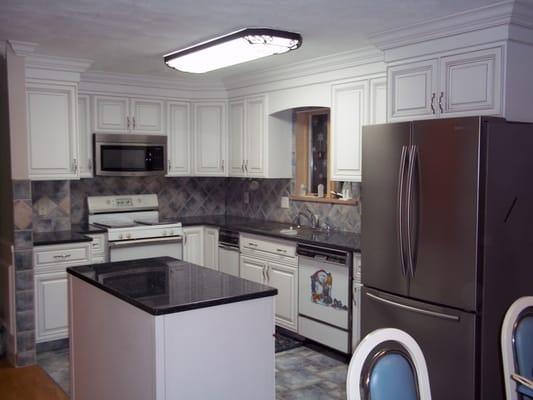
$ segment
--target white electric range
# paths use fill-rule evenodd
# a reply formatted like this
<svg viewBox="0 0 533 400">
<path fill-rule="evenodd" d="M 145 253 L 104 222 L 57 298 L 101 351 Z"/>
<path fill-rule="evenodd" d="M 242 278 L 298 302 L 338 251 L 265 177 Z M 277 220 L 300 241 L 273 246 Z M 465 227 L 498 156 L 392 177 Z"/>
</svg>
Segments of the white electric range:
<svg viewBox="0 0 533 400">
<path fill-rule="evenodd" d="M 105 196 L 88 196 L 89 223 L 106 229 L 108 236 L 108 251 L 110 262 L 163 256 L 167 256 L 182 259 L 182 244 L 183 230 L 182 225 L 178 220 L 164 219 L 160 218 L 158 198 L 156 194 L 147 194 L 143 195 Z"/>
</svg>

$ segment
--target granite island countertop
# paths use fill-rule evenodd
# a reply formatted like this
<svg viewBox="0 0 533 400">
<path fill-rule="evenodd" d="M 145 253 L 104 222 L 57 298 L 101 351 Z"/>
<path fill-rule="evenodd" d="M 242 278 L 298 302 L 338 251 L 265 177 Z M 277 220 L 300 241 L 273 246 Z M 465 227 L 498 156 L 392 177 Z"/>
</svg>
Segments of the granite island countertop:
<svg viewBox="0 0 533 400">
<path fill-rule="evenodd" d="M 161 315 L 272 296 L 278 295 L 277 289 L 169 257 L 158 257 L 138 260 L 106 263 L 67 268 L 68 273 L 114 296 L 123 300 L 140 309 L 153 315 Z"/>
</svg>

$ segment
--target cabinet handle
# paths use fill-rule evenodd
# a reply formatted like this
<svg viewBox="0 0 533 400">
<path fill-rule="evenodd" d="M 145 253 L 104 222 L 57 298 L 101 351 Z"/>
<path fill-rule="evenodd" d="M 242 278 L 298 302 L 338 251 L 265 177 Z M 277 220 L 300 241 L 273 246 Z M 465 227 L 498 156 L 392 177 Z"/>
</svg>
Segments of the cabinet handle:
<svg viewBox="0 0 533 400">
<path fill-rule="evenodd" d="M 278 248 L 275 250 L 278 252 L 287 253 L 287 250 Z"/>
<path fill-rule="evenodd" d="M 444 94 L 441 90 L 441 92 L 439 98 L 439 109 L 442 114 L 444 112 L 442 102 Z"/>
<path fill-rule="evenodd" d="M 168 160 L 168 172 L 172 171 L 171 170 L 171 160 Z"/>
<path fill-rule="evenodd" d="M 221 162 L 221 170 L 224 171 L 224 159 L 222 159 Z"/>
<path fill-rule="evenodd" d="M 248 160 L 245 160 L 245 171 L 248 172 Z"/>
<path fill-rule="evenodd" d="M 264 266 L 262 271 L 263 275 L 263 281 L 265 282 L 267 281 L 266 272 L 266 268 L 268 267 Z"/>
<path fill-rule="evenodd" d="M 243 160 L 242 159 L 241 168 L 241 169 L 244 174 L 245 169 L 244 165 L 245 161 Z"/>
<path fill-rule="evenodd" d="M 56 255 L 55 254 L 54 259 L 65 259 L 71 257 L 71 254 L 62 254 L 60 255 Z"/>
<path fill-rule="evenodd" d="M 357 295 L 357 288 L 354 284 L 353 286 L 352 295 L 353 305 L 354 307 L 357 306 L 357 299 L 356 301 Z"/>
<path fill-rule="evenodd" d="M 266 274 L 268 283 L 270 280 L 270 273 L 269 275 L 270 270 L 270 266 L 267 266 L 266 269 Z"/>
<path fill-rule="evenodd" d="M 432 94 L 431 101 L 431 109 L 433 114 L 435 114 L 435 110 L 434 103 L 436 95 L 434 91 Z"/>
<path fill-rule="evenodd" d="M 127 118 L 126 116 L 127 122 L 127 129 L 130 129 L 130 120 L 129 115 Z"/>
<path fill-rule="evenodd" d="M 259 246 L 255 243 L 249 242 L 248 245 L 252 247 L 256 247 Z"/>
<path fill-rule="evenodd" d="M 132 126 L 135 131 L 136 125 L 135 117 L 132 117 Z"/>
<path fill-rule="evenodd" d="M 73 159 L 73 166 L 72 168 L 74 173 L 77 173 L 78 169 L 78 163 L 77 159 Z"/>
<path fill-rule="evenodd" d="M 88 159 L 88 170 L 91 171 L 92 171 L 93 166 L 92 159 Z"/>
<path fill-rule="evenodd" d="M 187 242 L 187 236 L 185 233 L 183 236 L 183 244 L 185 245 Z"/>
</svg>

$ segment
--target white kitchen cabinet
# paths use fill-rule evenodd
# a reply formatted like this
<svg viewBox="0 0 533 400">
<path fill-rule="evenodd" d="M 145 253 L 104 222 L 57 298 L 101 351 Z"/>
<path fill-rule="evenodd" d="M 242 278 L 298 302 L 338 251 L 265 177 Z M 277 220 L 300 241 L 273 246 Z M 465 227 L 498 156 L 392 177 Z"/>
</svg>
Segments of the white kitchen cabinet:
<svg viewBox="0 0 533 400">
<path fill-rule="evenodd" d="M 265 156 L 267 144 L 266 141 L 266 132 L 267 128 L 266 123 L 266 98 L 263 96 L 256 96 L 258 97 L 247 98 L 245 104 L 245 169 L 248 176 L 255 177 L 263 177 L 265 174 Z"/>
<path fill-rule="evenodd" d="M 167 119 L 168 151 L 168 176 L 186 176 L 191 174 L 191 147 L 192 149 L 191 136 L 190 104 L 185 102 L 177 102 L 173 101 L 167 103 Z"/>
<path fill-rule="evenodd" d="M 268 285 L 272 286 L 278 289 L 278 294 L 276 297 L 276 307 L 275 309 L 276 323 L 288 329 L 297 330 L 298 308 L 298 268 L 290 265 L 283 265 L 269 260 L 266 274 L 268 279 Z"/>
<path fill-rule="evenodd" d="M 438 59 L 432 59 L 426 61 L 411 63 L 390 67 L 388 70 L 388 99 L 389 121 L 412 119 L 432 118 L 436 115 L 435 102 L 438 83 Z"/>
<path fill-rule="evenodd" d="M 111 96 L 104 96 L 98 95 L 94 97 L 94 123 L 95 131 L 100 132 L 123 133 L 164 134 L 163 111 L 163 101 L 150 99 L 134 98 Z"/>
<path fill-rule="evenodd" d="M 473 115 L 502 115 L 502 81 L 503 51 L 502 46 L 480 50 L 449 54 L 423 61 L 409 62 L 393 65 L 388 68 L 388 99 L 389 122 L 417 119 L 444 118 Z"/>
<path fill-rule="evenodd" d="M 212 269 L 219 270 L 219 263 L 218 240 L 219 232 L 218 228 L 209 227 L 205 227 L 204 234 L 204 266 Z"/>
<path fill-rule="evenodd" d="M 266 261 L 261 260 L 241 255 L 240 260 L 240 277 L 257 283 L 266 284 L 266 279 L 265 272 L 268 265 Z"/>
<path fill-rule="evenodd" d="M 53 272 L 55 273 L 36 274 L 34 278 L 35 288 L 36 333 L 36 343 L 60 339 L 68 337 L 68 318 L 67 313 L 68 309 L 67 298 L 67 272 Z"/>
<path fill-rule="evenodd" d="M 369 84 L 368 80 L 362 80 L 348 83 L 337 84 L 332 86 L 331 132 L 331 149 L 330 153 L 331 179 L 343 181 L 361 181 L 361 148 L 362 126 L 367 123 L 367 113 L 369 101 Z"/>
<path fill-rule="evenodd" d="M 107 233 L 98 233 L 96 234 L 86 234 L 84 235 L 92 238 L 91 247 L 91 255 L 92 263 L 94 264 L 107 262 L 108 258 L 107 247 Z"/>
<path fill-rule="evenodd" d="M 195 165 L 194 170 L 194 174 L 198 176 L 226 176 L 225 158 L 226 152 L 226 102 L 193 103 L 193 108 L 194 122 L 193 126 Z"/>
<path fill-rule="evenodd" d="M 204 226 L 194 226 L 192 227 L 187 227 L 183 228 L 183 260 L 197 265 L 204 266 Z"/>
<path fill-rule="evenodd" d="M 82 242 L 57 245 L 39 246 L 34 246 L 34 266 L 35 310 L 36 342 L 39 343 L 68 337 L 68 323 L 67 312 L 68 308 L 67 291 L 67 267 L 90 264 L 92 260 L 91 253 L 91 242 Z"/>
<path fill-rule="evenodd" d="M 78 122 L 79 144 L 79 160 L 80 178 L 89 178 L 93 176 L 93 163 L 92 140 L 92 135 L 90 123 L 90 96 L 80 94 L 78 97 Z"/>
<path fill-rule="evenodd" d="M 381 78 L 375 78 L 370 80 L 370 113 L 369 124 L 383 124 L 387 122 L 387 85 L 386 76 Z"/>
<path fill-rule="evenodd" d="M 228 132 L 229 150 L 228 161 L 229 175 L 237 177 L 246 176 L 244 163 L 245 161 L 244 149 L 245 144 L 245 105 L 244 100 L 239 100 L 230 102 L 228 108 L 228 115 L 229 125 Z"/>
<path fill-rule="evenodd" d="M 36 180 L 79 179 L 78 119 L 77 112 L 77 86 L 73 84 L 60 84 L 43 81 L 28 81 L 26 85 L 27 125 L 29 153 L 29 179 Z"/>
</svg>

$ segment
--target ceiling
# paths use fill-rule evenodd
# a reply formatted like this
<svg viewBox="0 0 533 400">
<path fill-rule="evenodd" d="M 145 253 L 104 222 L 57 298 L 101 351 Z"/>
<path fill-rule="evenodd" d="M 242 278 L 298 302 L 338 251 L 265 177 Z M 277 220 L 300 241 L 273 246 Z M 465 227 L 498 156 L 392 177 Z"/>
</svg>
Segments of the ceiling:
<svg viewBox="0 0 533 400">
<path fill-rule="evenodd" d="M 60 56 L 85 58 L 93 60 L 92 70 L 175 77 L 182 77 L 190 75 L 168 69 L 162 62 L 162 54 L 243 27 L 269 27 L 293 31 L 303 34 L 303 46 L 296 51 L 207 73 L 208 78 L 226 78 L 236 75 L 360 48 L 369 45 L 366 38 L 369 34 L 403 26 L 433 18 L 439 17 L 497 2 L 493 0 L 332 0 L 258 0 L 252 1 L 230 0 L 45 0 L 0 0 L 0 40 L 17 40 L 39 43 L 36 53 Z"/>
</svg>

